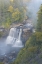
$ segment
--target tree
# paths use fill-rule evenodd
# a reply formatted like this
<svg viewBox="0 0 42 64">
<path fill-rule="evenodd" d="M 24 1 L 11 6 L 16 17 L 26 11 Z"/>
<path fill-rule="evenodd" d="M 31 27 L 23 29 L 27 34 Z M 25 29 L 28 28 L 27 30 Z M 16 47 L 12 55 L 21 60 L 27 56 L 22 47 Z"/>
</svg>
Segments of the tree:
<svg viewBox="0 0 42 64">
<path fill-rule="evenodd" d="M 12 2 L 13 2 L 13 0 L 9 0 Z"/>
<path fill-rule="evenodd" d="M 12 18 L 14 18 L 14 21 L 18 21 L 19 19 L 20 12 L 19 12 L 18 8 L 14 10 L 16 11 L 12 13 Z"/>
<path fill-rule="evenodd" d="M 37 31 L 42 31 L 42 3 L 38 12 L 38 20 L 37 27 Z"/>
<path fill-rule="evenodd" d="M 8 11 L 11 12 L 13 12 L 13 7 L 11 6 L 10 5 Z"/>
</svg>

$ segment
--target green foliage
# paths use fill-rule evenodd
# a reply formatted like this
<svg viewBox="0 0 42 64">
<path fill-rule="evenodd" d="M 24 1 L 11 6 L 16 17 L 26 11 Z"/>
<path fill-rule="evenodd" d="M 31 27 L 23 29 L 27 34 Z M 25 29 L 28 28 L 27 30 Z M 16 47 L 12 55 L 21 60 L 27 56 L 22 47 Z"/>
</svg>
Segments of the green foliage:
<svg viewBox="0 0 42 64">
<path fill-rule="evenodd" d="M 10 28 L 11 22 L 10 18 L 7 18 L 5 22 L 1 24 L 3 25 L 1 26 L 4 26 L 4 28 Z"/>
<path fill-rule="evenodd" d="M 38 57 L 42 58 L 42 54 Z"/>
<path fill-rule="evenodd" d="M 16 7 L 15 12 L 12 13 L 12 18 L 15 20 L 13 21 L 18 21 L 20 17 L 20 12 L 18 8 L 17 9 Z"/>
<path fill-rule="evenodd" d="M 13 7 L 11 6 L 10 5 L 8 11 L 11 12 L 13 12 Z"/>
<path fill-rule="evenodd" d="M 11 22 L 10 18 L 7 18 L 5 25 L 6 28 L 9 28 L 11 23 Z"/>
<path fill-rule="evenodd" d="M 32 45 L 34 46 L 39 45 L 41 45 L 42 41 L 42 32 L 37 32 L 31 36 L 33 37 L 28 40 L 30 41 L 27 41 L 26 46 L 28 46 L 28 47 Z M 31 45 L 30 43 L 31 41 Z"/>
<path fill-rule="evenodd" d="M 37 31 L 42 31 L 42 5 L 41 3 L 40 10 L 38 12 L 38 20 L 37 27 Z"/>
</svg>

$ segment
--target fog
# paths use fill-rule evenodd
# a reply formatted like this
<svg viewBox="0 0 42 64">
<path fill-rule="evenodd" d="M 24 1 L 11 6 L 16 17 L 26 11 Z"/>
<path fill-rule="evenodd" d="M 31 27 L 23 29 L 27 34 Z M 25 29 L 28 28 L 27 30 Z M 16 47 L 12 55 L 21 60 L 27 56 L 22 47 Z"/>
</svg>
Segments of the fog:
<svg viewBox="0 0 42 64">
<path fill-rule="evenodd" d="M 38 11 L 41 4 L 42 4 L 42 0 L 31 0 L 29 4 L 30 5 L 27 4 L 28 7 L 29 5 L 29 9 L 32 13 L 32 15 L 34 18 L 37 14 L 37 10 Z"/>
</svg>

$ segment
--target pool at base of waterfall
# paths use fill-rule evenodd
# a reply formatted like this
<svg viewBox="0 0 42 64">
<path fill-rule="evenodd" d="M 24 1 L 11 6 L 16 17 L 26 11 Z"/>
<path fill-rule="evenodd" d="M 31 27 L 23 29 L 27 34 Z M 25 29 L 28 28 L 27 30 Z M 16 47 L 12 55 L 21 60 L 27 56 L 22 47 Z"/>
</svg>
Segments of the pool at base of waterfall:
<svg viewBox="0 0 42 64">
<path fill-rule="evenodd" d="M 24 46 L 18 47 L 13 47 L 9 44 L 6 46 L 4 46 L 0 48 L 1 51 L 0 56 L 0 62 L 3 62 L 5 64 L 6 63 L 10 64 L 12 62 L 16 59 L 17 55 L 19 52 L 23 47 Z"/>
</svg>

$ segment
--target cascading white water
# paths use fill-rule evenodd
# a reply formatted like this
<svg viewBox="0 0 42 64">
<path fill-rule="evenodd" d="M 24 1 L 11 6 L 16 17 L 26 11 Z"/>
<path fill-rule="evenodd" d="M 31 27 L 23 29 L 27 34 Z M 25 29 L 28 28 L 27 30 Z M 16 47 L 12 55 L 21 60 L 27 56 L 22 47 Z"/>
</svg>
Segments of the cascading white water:
<svg viewBox="0 0 42 64">
<path fill-rule="evenodd" d="M 22 45 L 21 37 L 22 31 L 22 29 L 18 30 L 20 29 L 15 28 L 11 28 L 9 34 L 9 35 L 6 40 L 6 44 L 11 44 L 13 48 L 14 47 L 21 47 Z"/>
<path fill-rule="evenodd" d="M 14 47 L 22 47 L 22 43 L 21 38 L 22 30 L 21 28 L 19 34 L 18 38 L 13 46 Z"/>
<path fill-rule="evenodd" d="M 21 28 L 20 30 L 18 40 L 21 40 L 22 30 Z"/>
</svg>

